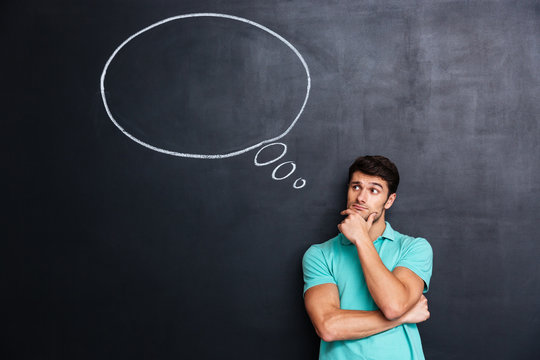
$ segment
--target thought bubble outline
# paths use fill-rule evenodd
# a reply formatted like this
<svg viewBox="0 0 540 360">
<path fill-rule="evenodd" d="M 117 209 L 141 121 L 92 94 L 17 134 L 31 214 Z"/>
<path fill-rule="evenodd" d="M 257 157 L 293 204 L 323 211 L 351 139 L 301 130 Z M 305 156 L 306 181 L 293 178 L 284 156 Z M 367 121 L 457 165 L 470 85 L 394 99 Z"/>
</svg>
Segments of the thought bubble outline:
<svg viewBox="0 0 540 360">
<path fill-rule="evenodd" d="M 191 13 L 168 18 L 155 23 L 143 29 L 132 35 L 119 46 L 115 50 L 106 63 L 101 76 L 100 83 L 101 93 L 106 112 L 113 123 L 128 137 L 132 140 L 152 150 L 171 155 L 180 157 L 206 159 L 218 159 L 231 157 L 239 155 L 254 149 L 262 145 L 276 141 L 282 138 L 288 134 L 297 122 L 303 112 L 308 100 L 311 86 L 311 81 L 309 69 L 304 59 L 297 49 L 289 42 L 277 33 L 253 21 L 236 16 L 218 13 Z M 128 43 L 136 37 L 145 32 L 158 26 L 168 22 L 180 19 L 190 18 L 193 17 L 212 17 L 225 18 L 242 22 L 249 24 L 267 32 L 281 41 L 291 49 L 300 60 L 306 72 L 307 80 L 306 93 L 304 101 L 298 113 L 293 121 L 283 133 L 273 138 L 262 141 L 256 144 L 240 150 L 224 154 L 197 154 L 177 152 L 164 149 L 151 145 L 135 137 L 129 133 L 116 121 L 109 108 L 106 97 L 105 82 L 106 73 L 110 64 L 118 52 Z"/>
</svg>

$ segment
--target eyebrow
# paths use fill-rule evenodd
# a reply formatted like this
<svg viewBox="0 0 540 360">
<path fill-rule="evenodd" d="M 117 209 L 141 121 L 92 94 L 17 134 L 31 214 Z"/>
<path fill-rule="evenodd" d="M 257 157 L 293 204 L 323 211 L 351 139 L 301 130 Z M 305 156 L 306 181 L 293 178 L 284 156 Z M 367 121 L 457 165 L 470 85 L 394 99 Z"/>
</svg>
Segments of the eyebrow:
<svg viewBox="0 0 540 360">
<path fill-rule="evenodd" d="M 370 182 L 367 184 L 378 186 L 383 189 L 383 188 L 382 184 L 375 182 Z M 349 184 L 353 185 L 362 185 L 362 182 L 356 181 L 354 181 Z"/>
</svg>

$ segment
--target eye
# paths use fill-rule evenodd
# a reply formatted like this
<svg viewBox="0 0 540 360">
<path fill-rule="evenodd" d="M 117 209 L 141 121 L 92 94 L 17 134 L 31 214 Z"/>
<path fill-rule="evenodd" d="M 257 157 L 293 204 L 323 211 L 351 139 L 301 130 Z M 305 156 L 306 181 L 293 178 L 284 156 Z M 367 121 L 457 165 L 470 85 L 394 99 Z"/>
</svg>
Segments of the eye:
<svg viewBox="0 0 540 360">
<path fill-rule="evenodd" d="M 371 192 L 374 194 L 379 194 L 380 193 L 379 189 L 373 188 L 372 187 Z"/>
<path fill-rule="evenodd" d="M 354 185 L 352 186 L 353 190 L 359 190 L 360 188 L 360 186 L 358 185 Z"/>
</svg>

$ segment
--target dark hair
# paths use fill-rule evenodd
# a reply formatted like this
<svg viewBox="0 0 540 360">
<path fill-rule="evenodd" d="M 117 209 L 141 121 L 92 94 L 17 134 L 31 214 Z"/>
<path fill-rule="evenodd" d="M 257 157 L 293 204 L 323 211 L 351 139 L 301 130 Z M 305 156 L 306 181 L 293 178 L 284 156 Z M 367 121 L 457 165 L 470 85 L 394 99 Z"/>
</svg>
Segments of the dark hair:
<svg viewBox="0 0 540 360">
<path fill-rule="evenodd" d="M 367 175 L 382 177 L 388 184 L 389 190 L 389 195 L 396 192 L 399 184 L 399 173 L 397 168 L 394 163 L 387 158 L 386 157 L 377 155 L 373 156 L 368 155 L 357 158 L 349 168 L 349 183 L 354 172 L 359 171 Z"/>
</svg>

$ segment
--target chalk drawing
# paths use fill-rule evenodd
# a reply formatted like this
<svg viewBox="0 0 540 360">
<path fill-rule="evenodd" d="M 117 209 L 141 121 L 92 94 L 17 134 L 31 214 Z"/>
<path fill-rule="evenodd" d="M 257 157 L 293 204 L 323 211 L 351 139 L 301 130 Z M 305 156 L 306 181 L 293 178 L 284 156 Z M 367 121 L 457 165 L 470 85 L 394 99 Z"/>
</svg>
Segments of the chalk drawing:
<svg viewBox="0 0 540 360">
<path fill-rule="evenodd" d="M 275 162 L 282 158 L 286 153 L 287 151 L 287 146 L 283 143 L 273 143 L 265 146 L 260 149 L 256 154 L 254 160 L 254 164 L 257 166 L 264 166 Z M 269 147 L 274 146 L 274 145 L 278 145 L 283 147 L 283 150 L 281 154 L 277 157 L 266 162 L 262 163 L 258 162 L 258 157 L 260 153 L 264 150 Z"/>
<path fill-rule="evenodd" d="M 160 21 L 149 26 L 130 36 L 119 46 L 115 50 L 106 63 L 101 76 L 100 84 L 102 99 L 107 113 L 110 119 L 120 131 L 129 138 L 137 143 L 155 151 L 175 156 L 191 158 L 208 159 L 218 159 L 236 156 L 257 148 L 265 144 L 271 143 L 280 139 L 287 135 L 297 122 L 303 112 L 309 97 L 311 82 L 310 73 L 307 64 L 302 56 L 294 46 L 284 38 L 275 32 L 253 21 L 240 17 L 218 13 L 192 13 L 171 17 Z M 224 18 L 249 24 L 270 34 L 278 39 L 291 49 L 301 62 L 306 72 L 306 92 L 304 100 L 300 109 L 296 116 L 286 130 L 282 133 L 275 137 L 261 141 L 256 144 L 237 151 L 221 154 L 201 154 L 177 152 L 161 148 L 147 143 L 137 138 L 124 129 L 115 118 L 109 107 L 106 94 L 107 92 L 105 84 L 106 82 L 107 71 L 111 63 L 120 50 L 136 37 L 158 26 L 172 21 L 196 17 L 211 17 Z"/>
<path fill-rule="evenodd" d="M 292 161 L 288 161 L 281 164 L 276 167 L 275 168 L 272 173 L 272 178 L 275 180 L 282 180 L 290 176 L 296 169 L 296 164 Z M 281 177 L 277 177 L 276 172 L 277 174 L 278 169 L 288 164 L 291 164 L 291 168 L 290 172 L 286 174 L 287 175 Z"/>
<path fill-rule="evenodd" d="M 256 166 L 265 166 L 278 161 L 287 153 L 287 146 L 283 143 L 275 142 L 288 134 L 298 121 L 303 112 L 309 97 L 311 85 L 311 80 L 309 68 L 303 57 L 293 45 L 280 35 L 264 26 L 250 20 L 236 16 L 218 13 L 191 13 L 167 18 L 151 25 L 141 30 L 127 38 L 124 42 L 117 47 L 107 61 L 100 78 L 100 86 L 103 103 L 108 116 L 113 123 L 122 133 L 135 142 L 152 150 L 166 154 L 180 157 L 204 159 L 221 159 L 236 156 L 257 148 L 265 144 L 255 155 L 254 162 Z M 291 123 L 284 132 L 275 137 L 261 141 L 254 145 L 249 146 L 243 149 L 227 153 L 219 154 L 201 154 L 177 152 L 165 149 L 152 145 L 137 138 L 124 129 L 115 118 L 109 107 L 107 100 L 106 80 L 107 72 L 111 63 L 115 57 L 122 49 L 128 43 L 138 36 L 152 29 L 169 22 L 189 18 L 195 18 L 198 17 L 209 17 L 224 18 L 249 24 L 268 33 L 278 39 L 291 49 L 298 58 L 304 67 L 306 75 L 306 93 L 300 109 Z M 296 164 L 292 161 L 287 161 L 275 167 L 272 173 L 273 180 L 283 180 L 289 177 L 296 169 Z M 279 146 L 283 147 L 282 153 L 278 157 L 262 163 L 258 161 L 258 157 L 261 152 L 271 146 Z M 285 176 L 277 177 L 276 173 L 281 167 L 288 165 L 292 168 Z M 293 188 L 300 189 L 306 185 L 306 180 L 302 178 L 298 178 L 293 184 Z"/>
<path fill-rule="evenodd" d="M 303 188 L 306 184 L 306 180 L 302 178 L 299 178 L 294 182 L 293 186 L 295 189 L 299 189 Z"/>
<path fill-rule="evenodd" d="M 276 142 L 267 145 L 261 148 L 256 154 L 254 160 L 254 164 L 257 166 L 265 166 L 273 163 L 279 160 L 286 154 L 287 150 L 287 146 L 283 143 Z M 272 173 L 272 178 L 275 180 L 282 180 L 288 178 L 291 174 L 295 172 L 296 168 L 296 164 L 292 161 L 288 161 L 283 163 L 282 163 L 275 167 Z M 270 147 L 276 145 L 283 147 L 282 153 L 275 158 L 262 163 L 257 160 L 261 152 Z M 276 174 L 279 168 L 290 163 L 291 169 L 285 176 L 278 177 Z M 306 184 L 306 180 L 302 178 L 298 178 L 293 184 L 293 188 L 298 189 L 303 188 Z"/>
</svg>

